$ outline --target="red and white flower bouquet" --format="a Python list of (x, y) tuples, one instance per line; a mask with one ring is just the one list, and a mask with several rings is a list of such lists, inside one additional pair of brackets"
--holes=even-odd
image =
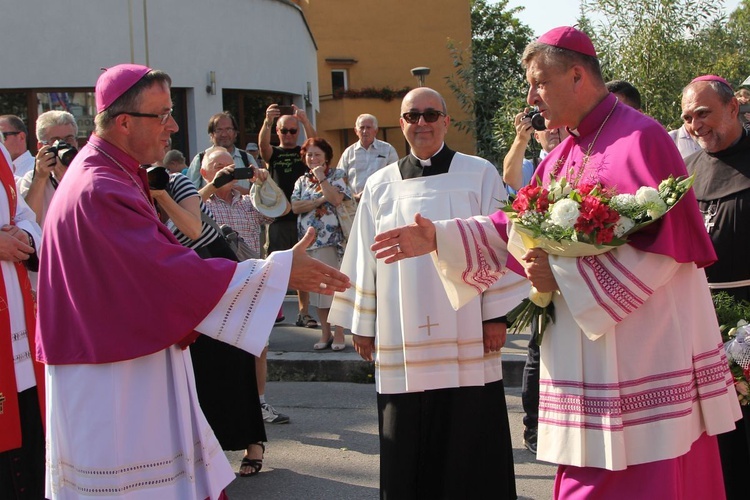
[[(573, 187), (564, 179), (559, 180), (552, 178), (547, 186), (527, 186), (521, 189), (512, 203), (502, 208), (512, 223), (509, 238), (509, 250), (518, 261), (528, 249), (539, 248), (552, 255), (571, 257), (599, 255), (627, 242), (628, 236), (659, 219), (675, 206), (692, 185), (693, 177), (681, 176), (677, 178), (670, 176), (656, 188), (647, 186), (639, 188), (635, 194), (619, 194), (598, 184), (579, 184)], [(515, 331), (526, 328), (536, 314), (540, 319), (539, 332), (540, 338), (549, 321), (554, 321), (552, 301), (554, 294), (550, 292), (541, 293), (532, 287), (529, 297), (507, 315)]]

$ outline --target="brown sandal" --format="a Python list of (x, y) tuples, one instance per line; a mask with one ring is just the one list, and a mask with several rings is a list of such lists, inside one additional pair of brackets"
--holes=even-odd
[[(248, 477), (256, 475), (261, 471), (263, 463), (263, 458), (259, 459), (250, 459), (247, 455), (242, 458), (240, 467), (238, 472), (240, 477)], [(254, 445), (261, 446), (264, 455), (266, 449), (264, 443), (260, 442), (251, 444), (251, 446)], [(249, 466), (252, 470), (248, 473), (243, 473), (242, 469)]]
[(318, 322), (308, 314), (302, 315), (300, 314), (297, 319), (296, 326), (303, 326), (309, 328), (318, 328)]

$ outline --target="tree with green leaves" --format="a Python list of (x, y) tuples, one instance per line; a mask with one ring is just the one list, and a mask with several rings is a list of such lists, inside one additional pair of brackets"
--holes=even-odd
[(743, 0), (737, 8), (731, 13), (727, 22), (723, 24), (715, 26), (703, 37), (706, 55), (706, 64), (714, 69), (711, 73), (715, 73), (724, 77), (737, 87), (750, 75), (750, 0)]
[[(643, 98), (643, 110), (669, 128), (679, 127), (681, 111), (681, 89), (695, 76), (706, 73), (719, 72), (717, 63), (727, 51), (727, 41), (722, 32), (726, 27), (722, 0), (632, 0), (625, 2), (618, 0), (583, 0), (580, 7), (586, 18), (590, 35), (597, 49), (605, 79), (619, 79), (628, 81), (638, 88)], [(591, 19), (603, 19), (592, 23)]]
[(463, 47), (453, 41), (448, 42), (456, 73), (446, 78), (448, 86), (457, 98), (462, 108), (472, 119), (453, 123), (461, 130), (473, 133), (477, 143), (477, 154), (500, 166), (515, 133), (513, 126), (513, 118), (525, 105), (526, 87), (520, 61), (522, 52), (531, 39), (532, 33), (530, 28), (519, 21), (515, 16), (521, 7), (508, 9), (508, 0), (502, 0), (490, 5), (486, 0), (471, 0), (471, 13), (472, 35), (471, 48)]

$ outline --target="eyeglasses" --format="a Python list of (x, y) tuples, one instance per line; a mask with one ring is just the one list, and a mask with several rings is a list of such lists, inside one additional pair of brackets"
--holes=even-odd
[(215, 128), (213, 132), (214, 134), (231, 133), (236, 131), (236, 129), (232, 127), (228, 128)]
[(131, 116), (138, 117), (156, 118), (160, 119), (160, 124), (163, 125), (167, 123), (169, 119), (172, 115), (173, 110), (171, 108), (168, 113), (160, 114), (142, 113), (136, 112), (121, 112), (114, 114), (115, 117), (123, 114)]
[(5, 138), (13, 136), (15, 136), (21, 133), (20, 131), (13, 131), (9, 132), (0, 132), (1, 135)]
[(45, 141), (39, 141), (44, 145), (53, 144), (59, 140), (68, 144), (73, 145), (77, 145), (76, 136), (71, 134), (64, 137), (52, 137)]
[(411, 124), (418, 124), (420, 117), (423, 117), (426, 123), (432, 123), (436, 122), (439, 118), (443, 116), (447, 116), (446, 113), (436, 110), (429, 109), (423, 112), (418, 112), (412, 111), (404, 113), (400, 116), (407, 122)]
[(278, 131), (283, 135), (289, 134), (293, 135), (298, 133), (298, 129), (290, 129), (282, 128)]

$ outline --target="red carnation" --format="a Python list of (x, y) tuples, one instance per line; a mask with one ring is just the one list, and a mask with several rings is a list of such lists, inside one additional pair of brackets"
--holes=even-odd
[(517, 196), (512, 205), (513, 209), (518, 213), (521, 214), (533, 208), (538, 212), (542, 212), (546, 211), (549, 205), (548, 195), (548, 191), (538, 186), (533, 186), (529, 185), (519, 190)]
[(546, 189), (541, 189), (536, 205), (536, 211), (540, 213), (544, 213), (548, 211), (549, 205), (549, 191)]
[(590, 235), (596, 232), (596, 240), (597, 244), (608, 243), (614, 238), (614, 225), (619, 219), (619, 214), (595, 196), (588, 195), (583, 197), (581, 204), (580, 215), (574, 227), (577, 232), (587, 235)]
[(584, 197), (590, 194), (594, 189), (598, 187), (598, 184), (594, 184), (584, 183), (585, 184), (580, 184), (576, 187), (576, 191), (583, 197)]

